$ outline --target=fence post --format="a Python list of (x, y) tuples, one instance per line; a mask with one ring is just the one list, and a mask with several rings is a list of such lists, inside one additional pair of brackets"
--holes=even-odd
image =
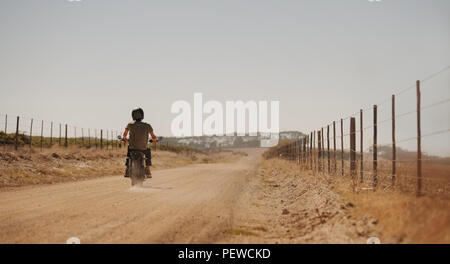
[(97, 133), (97, 129), (95, 129), (95, 147), (97, 150), (98, 146), (98, 140)]
[(54, 146), (53, 145), (53, 122), (51, 122), (50, 137), (50, 147)]
[(373, 132), (373, 174), (374, 172), (373, 179), (373, 186), (376, 187), (377, 187), (378, 182), (377, 175), (377, 105), (374, 105), (373, 108)]
[(33, 123), (33, 119), (31, 119), (30, 130), (30, 143), (29, 146), (31, 150), (32, 147), (32, 133)]
[(318, 132), (318, 170), (320, 173), (322, 169), (321, 165), (321, 161), (322, 151), (321, 153), (322, 147), (321, 148), (322, 143), (321, 130), (316, 131)]
[(307, 159), (307, 137), (304, 137), (303, 140), (303, 165), (304, 169), (306, 169)]
[(325, 157), (325, 147), (324, 134), (324, 130), (322, 126), (321, 131), (321, 138), (322, 136), (321, 140), (322, 154), (322, 156), (321, 154), (322, 157), (321, 166), (323, 172), (325, 169), (324, 161)]
[(18, 150), (18, 144), (19, 128), (19, 120), (20, 122), (19, 118), (20, 120), (19, 116), (17, 116), (16, 127), (15, 142), (15, 150)]
[(100, 149), (104, 148), (103, 147), (103, 130), (100, 130)]
[(305, 135), (304, 140), (304, 154), (305, 152), (304, 161), (304, 167), (306, 170), (309, 166), (308, 167), (309, 162), (308, 157), (309, 138), (309, 135)]
[(41, 124), (41, 132), (40, 145), (40, 149), (42, 152), (43, 144), (43, 130), (44, 122), (42, 119)]
[(395, 95), (392, 95), (392, 186), (396, 185), (395, 184), (396, 176), (396, 146), (395, 127)]
[(333, 153), (334, 167), (334, 172), (332, 173), (336, 174), (337, 169), (336, 152), (336, 128), (335, 121), (333, 121), (333, 149), (334, 149)]
[(316, 132), (314, 129), (313, 136), (313, 160), (314, 158), (313, 163), (314, 167), (313, 169), (315, 173), (317, 170), (316, 154), (317, 150), (316, 143)]
[(5, 127), (4, 134), (5, 132), (4, 147), (4, 151), (6, 151), (7, 145), (7, 129), (8, 117), (6, 113), (5, 118)]
[(59, 127), (59, 144), (60, 148), (62, 145), (61, 141), (62, 135), (62, 126), (60, 122)]
[(106, 138), (106, 148), (108, 151), (109, 145), (109, 132), (107, 129), (106, 133), (107, 131)]
[(417, 175), (418, 179), (417, 186), (418, 187), (417, 192), (417, 196), (421, 196), (422, 194), (422, 163), (421, 142), (421, 96), (420, 87), (420, 83), (419, 79), (416, 83), (417, 101)]
[(81, 140), (81, 144), (82, 146), (80, 147), (84, 147), (84, 128), (81, 128), (82, 136)]
[(363, 163), (364, 159), (363, 148), (363, 111), (361, 108), (360, 113), (360, 181), (361, 183), (364, 181), (363, 170)]
[(309, 141), (309, 155), (310, 169), (313, 170), (313, 152), (312, 154), (313, 146), (313, 141), (312, 143), (313, 134), (314, 133), (310, 132)]
[(355, 179), (356, 171), (355, 173), (356, 167), (356, 145), (355, 118), (353, 117), (351, 117), (350, 122), (350, 171), (351, 179), (353, 180)]
[(65, 126), (65, 140), (64, 147), (66, 147), (67, 149), (68, 145), (68, 137), (67, 139), (68, 131), (68, 127), (66, 123)]
[(344, 145), (343, 136), (344, 138), (343, 133), (343, 119), (341, 119), (341, 175), (344, 176), (344, 147), (343, 143)]
[(3, 146), (4, 144), (4, 151), (6, 151), (7, 145), (7, 121), (8, 123), (7, 113), (5, 116), (5, 128), (4, 132), (5, 134), (5, 138), (3, 144), (4, 142)]
[(329, 175), (330, 172), (330, 132), (329, 125), (327, 125), (327, 162), (328, 167), (327, 169)]
[(305, 161), (306, 154), (304, 150), (305, 150), (305, 137), (299, 140), (299, 151), (301, 154), (299, 158), (300, 158), (299, 162), (301, 163), (302, 167), (302, 169), (306, 169), (304, 168), (305, 164), (304, 159)]

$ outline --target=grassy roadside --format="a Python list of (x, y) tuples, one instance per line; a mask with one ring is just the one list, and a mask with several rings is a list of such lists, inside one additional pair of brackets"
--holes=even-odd
[(380, 238), (382, 242), (389, 243), (450, 243), (450, 200), (437, 197), (419, 197), (389, 189), (385, 190), (354, 192), (349, 181), (341, 180), (333, 180), (333, 185), (336, 192), (354, 205), (352, 212), (355, 218), (368, 214), (378, 219), (378, 224), (382, 230)]
[[(18, 151), (4, 151), (0, 152), (0, 189), (29, 185), (44, 184), (51, 184), (72, 181), (84, 180), (98, 177), (123, 174), (125, 167), (124, 165), (126, 153), (126, 148), (105, 150), (87, 149), (77, 147), (63, 148), (46, 148), (41, 151), (33, 149), (22, 149)], [(229, 151), (199, 152), (178, 152), (158, 150), (152, 152), (152, 169), (170, 168), (199, 163), (232, 162), (241, 157), (240, 153)]]
[(373, 190), (356, 189), (348, 177), (319, 174), (313, 174), (310, 170), (301, 171), (296, 163), (274, 158), (265, 161), (274, 166), (278, 166), (277, 171), (281, 173), (280, 177), (292, 170), (292, 166), (297, 169), (298, 181), (315, 181), (320, 182), (329, 190), (341, 197), (342, 203), (346, 205), (346, 210), (347, 217), (353, 221), (359, 221), (363, 219), (372, 219), (369, 221), (377, 227), (374, 230), (377, 237), (379, 237), (382, 243), (450, 243), (450, 200), (443, 197), (417, 197), (412, 194), (403, 192), (392, 188)]

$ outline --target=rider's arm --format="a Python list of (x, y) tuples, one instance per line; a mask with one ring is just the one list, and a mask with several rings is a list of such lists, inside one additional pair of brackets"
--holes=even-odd
[(150, 134), (152, 138), (153, 142), (157, 142), (158, 141), (156, 136), (154, 134), (152, 129), (150, 132)]
[(125, 143), (126, 145), (128, 140), (127, 137), (129, 130), (126, 128), (123, 134), (123, 139)]

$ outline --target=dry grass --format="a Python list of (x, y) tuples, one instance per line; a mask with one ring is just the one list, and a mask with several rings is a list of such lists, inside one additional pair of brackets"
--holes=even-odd
[[(34, 149), (23, 148), (17, 151), (6, 151), (0, 152), (0, 188), (15, 187), (27, 185), (42, 184), (50, 184), (71, 181), (83, 180), (98, 177), (123, 174), (125, 167), (124, 165), (126, 153), (126, 148), (118, 149), (102, 150), (79, 148), (80, 147), (60, 148), (53, 147), (42, 151)], [(158, 150), (152, 152), (153, 169), (168, 168), (197, 163), (231, 162), (242, 156), (240, 154), (229, 151), (209, 153), (182, 152), (178, 153)]]
[[(447, 174), (445, 170), (439, 170), (439, 173), (433, 174), (428, 173), (429, 167), (424, 174), (424, 188), (426, 196), (418, 197), (414, 195), (417, 178), (404, 177), (407, 172), (400, 169), (401, 173), (398, 176), (398, 180), (394, 189), (391, 184), (391, 176), (380, 172), (379, 185), (375, 192), (372, 185), (371, 177), (367, 177), (365, 183), (360, 184), (358, 178), (353, 182), (347, 172), (343, 178), (340, 174), (336, 175), (331, 175), (315, 173), (314, 177), (330, 184), (330, 188), (354, 205), (354, 209), (352, 210), (353, 218), (359, 219), (368, 215), (377, 219), (378, 225), (381, 229), (381, 241), (385, 243), (450, 243), (450, 201), (447, 196), (435, 191), (443, 188), (442, 184), (436, 186), (434, 181), (426, 181), (426, 179)], [(381, 169), (390, 165), (381, 163)], [(436, 164), (440, 168), (447, 165), (442, 165)]]
[[(379, 237), (383, 243), (450, 243), (450, 200), (443, 196), (438, 195), (417, 197), (410, 192), (404, 192), (404, 188), (409, 185), (402, 185), (396, 189), (389, 185), (391, 179), (384, 179), (385, 185), (381, 182), (379, 187), (374, 191), (369, 182), (360, 185), (358, 180), (352, 181), (349, 175), (329, 175), (320, 173), (316, 173), (312, 176), (308, 175), (312, 172), (308, 170), (299, 173), (301, 177), (313, 177), (329, 185), (329, 188), (353, 205), (349, 212), (353, 219), (360, 219), (369, 216), (377, 220), (377, 226), (381, 228)], [(438, 173), (442, 175), (446, 173), (445, 170)], [(433, 176), (425, 173), (426, 177), (431, 177)], [(296, 162), (288, 162), (291, 166)], [(398, 178), (401, 179), (401, 173)], [(413, 181), (415, 185), (415, 178)]]
[(450, 243), (450, 200), (438, 197), (420, 197), (390, 189), (378, 189), (377, 191), (369, 190), (364, 191), (360, 190), (356, 192), (353, 189), (349, 180), (333, 180), (336, 192), (347, 199), (355, 205), (354, 216), (358, 217), (369, 214), (379, 220), (379, 225), (382, 229), (382, 237), (379, 238), (386, 243)]
[[(324, 171), (328, 171), (328, 162), (327, 158), (320, 160), (316, 158), (307, 161), (307, 167), (313, 166), (316, 171), (306, 170), (299, 172), (301, 178), (307, 178), (312, 176), (316, 179), (328, 184), (331, 189), (354, 206), (349, 211), (354, 219), (360, 219), (369, 215), (375, 218), (380, 229), (380, 240), (385, 243), (450, 243), (450, 165), (447, 159), (428, 156), (423, 162), (422, 173), (422, 197), (416, 197), (418, 187), (417, 166), (414, 152), (412, 158), (404, 158), (397, 163), (397, 170), (395, 183), (392, 177), (392, 161), (381, 158), (378, 161), (378, 186), (373, 189), (373, 171), (372, 156), (364, 155), (363, 171), (364, 175), (362, 184), (360, 180), (360, 161), (356, 160), (356, 174), (352, 181), (349, 172), (349, 160), (344, 161), (344, 176), (341, 175), (341, 161), (337, 159), (335, 175), (335, 163), (331, 153), (330, 168), (331, 174), (317, 172), (317, 167), (322, 167)], [(274, 157), (283, 146), (279, 145), (264, 154), (266, 158)], [(295, 166), (299, 168), (294, 159), (286, 162), (285, 167)]]

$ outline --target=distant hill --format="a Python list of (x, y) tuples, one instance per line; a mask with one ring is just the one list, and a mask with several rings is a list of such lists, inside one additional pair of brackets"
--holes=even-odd
[[(217, 148), (229, 148), (256, 147), (261, 147), (261, 141), (270, 138), (260, 134), (257, 136), (236, 136), (238, 135), (230, 136), (211, 136), (189, 137), (184, 137), (180, 138), (174, 137), (167, 137), (163, 138), (163, 142), (167, 142), (172, 145), (179, 145), (202, 149)], [(297, 131), (285, 131), (279, 133), (279, 139), (281, 140), (286, 139), (293, 140), (301, 138), (306, 135), (304, 133)]]

